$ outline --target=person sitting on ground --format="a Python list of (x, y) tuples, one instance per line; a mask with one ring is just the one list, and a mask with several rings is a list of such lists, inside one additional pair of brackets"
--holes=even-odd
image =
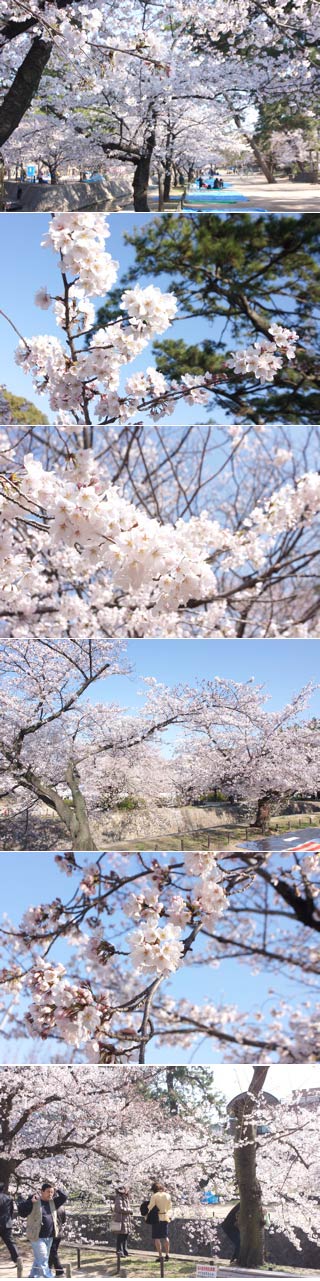
[(40, 1195), (31, 1193), (25, 1198), (18, 1196), (18, 1214), (27, 1219), (26, 1233), (31, 1244), (34, 1258), (29, 1277), (53, 1277), (49, 1264), (49, 1257), (53, 1241), (59, 1236), (59, 1229), (57, 1212), (67, 1200), (67, 1195), (59, 1189), (55, 1190), (52, 1180), (45, 1180), (41, 1187)]
[(120, 1225), (115, 1229), (117, 1232), (116, 1249), (116, 1253), (125, 1257), (129, 1257), (127, 1247), (127, 1243), (131, 1219), (131, 1211), (129, 1201), (129, 1192), (127, 1188), (121, 1185), (116, 1190), (114, 1202), (114, 1222)]
[(8, 1251), (12, 1261), (17, 1267), (17, 1274), (19, 1278), (23, 1275), (22, 1263), (22, 1259), (17, 1250), (12, 1238), (12, 1225), (14, 1210), (14, 1204), (13, 1200), (5, 1190), (4, 1184), (1, 1181), (0, 1186), (0, 1240), (2, 1240)]
[(152, 1184), (151, 1191), (152, 1194), (148, 1206), (149, 1215), (155, 1207), (158, 1212), (158, 1222), (152, 1224), (152, 1238), (160, 1260), (162, 1256), (162, 1244), (164, 1241), (165, 1251), (165, 1259), (169, 1260), (169, 1252), (170, 1246), (168, 1225), (171, 1219), (172, 1207), (171, 1196), (165, 1189), (162, 1183), (156, 1181)]

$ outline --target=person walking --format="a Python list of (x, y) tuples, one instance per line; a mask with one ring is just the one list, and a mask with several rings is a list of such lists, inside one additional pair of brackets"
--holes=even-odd
[(60, 1277), (65, 1275), (63, 1266), (58, 1253), (62, 1237), (62, 1231), (66, 1221), (66, 1213), (64, 1207), (57, 1210), (58, 1232), (57, 1236), (53, 1238), (49, 1258), (49, 1268), (54, 1270), (56, 1276)]
[(238, 1202), (232, 1209), (226, 1217), (221, 1223), (225, 1233), (232, 1243), (234, 1251), (230, 1263), (239, 1262), (240, 1250), (240, 1231), (239, 1224), (240, 1202)]
[(14, 1204), (13, 1200), (5, 1190), (4, 1184), (0, 1182), (0, 1237), (8, 1251), (12, 1262), (16, 1265), (18, 1278), (23, 1276), (23, 1266), (22, 1259), (17, 1250), (12, 1238), (12, 1225), (14, 1210)]
[(129, 1192), (127, 1188), (121, 1185), (116, 1191), (114, 1202), (114, 1229), (117, 1233), (116, 1246), (116, 1253), (125, 1257), (129, 1257), (127, 1247), (128, 1236), (130, 1228), (131, 1216), (131, 1211), (129, 1201)]
[(169, 1222), (171, 1221), (172, 1209), (171, 1197), (162, 1184), (156, 1181), (152, 1184), (151, 1191), (152, 1194), (148, 1206), (148, 1214), (151, 1214), (155, 1208), (158, 1212), (158, 1220), (152, 1224), (152, 1238), (160, 1260), (162, 1256), (162, 1245), (164, 1242), (165, 1250), (165, 1258), (169, 1261), (169, 1252), (170, 1248), (169, 1235)]
[(26, 1235), (31, 1244), (34, 1258), (29, 1277), (53, 1277), (49, 1263), (49, 1259), (53, 1241), (59, 1236), (59, 1229), (57, 1213), (67, 1199), (67, 1195), (60, 1190), (55, 1190), (54, 1185), (47, 1179), (41, 1186), (40, 1196), (30, 1193), (28, 1198), (18, 1197), (18, 1214), (27, 1219)]

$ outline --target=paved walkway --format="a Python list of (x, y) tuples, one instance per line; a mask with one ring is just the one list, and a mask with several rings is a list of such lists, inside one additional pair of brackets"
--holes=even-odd
[(258, 208), (273, 212), (288, 212), (292, 211), (315, 212), (320, 212), (320, 185), (307, 183), (291, 182), (285, 178), (278, 180), (273, 184), (269, 184), (262, 174), (256, 174), (252, 176), (229, 174), (224, 175), (234, 188), (236, 192), (245, 196), (248, 201), (247, 208)]

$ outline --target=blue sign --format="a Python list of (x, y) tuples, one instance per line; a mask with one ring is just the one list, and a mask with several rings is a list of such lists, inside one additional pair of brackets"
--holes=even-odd
[(36, 165), (34, 164), (28, 164), (26, 170), (28, 178), (29, 177), (34, 177), (36, 173)]

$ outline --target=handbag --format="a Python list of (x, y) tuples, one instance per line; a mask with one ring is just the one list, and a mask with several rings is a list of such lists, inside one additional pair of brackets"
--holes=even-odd
[(121, 1221), (119, 1220), (113, 1219), (111, 1222), (110, 1226), (110, 1230), (116, 1232), (121, 1232)]

